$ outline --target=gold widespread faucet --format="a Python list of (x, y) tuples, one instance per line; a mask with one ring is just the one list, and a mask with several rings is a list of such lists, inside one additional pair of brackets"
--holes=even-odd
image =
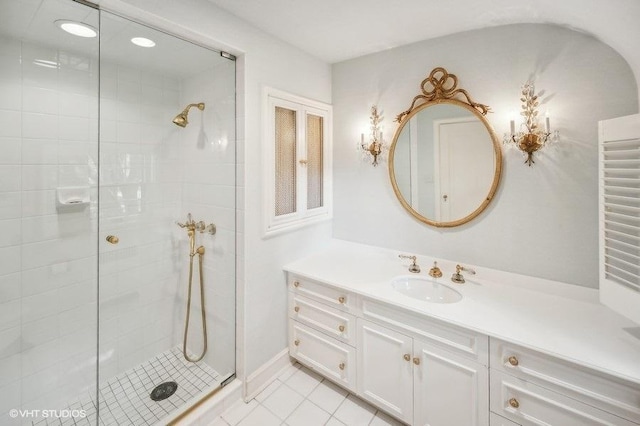
[(443, 276), (441, 269), (437, 266), (437, 261), (434, 261), (433, 266), (429, 271), (429, 275), (434, 278), (438, 278)]
[(420, 268), (417, 264), (416, 262), (417, 258), (415, 255), (406, 255), (400, 254), (398, 257), (402, 259), (408, 259), (412, 260), (412, 265), (409, 266), (409, 272), (415, 273), (419, 273), (420, 272)]
[(476, 274), (475, 270), (465, 267), (464, 267), (457, 263), (456, 268), (456, 272), (452, 275), (451, 280), (453, 282), (458, 284), (462, 284), (466, 282), (465, 281), (464, 276), (460, 272), (465, 271), (472, 275)]

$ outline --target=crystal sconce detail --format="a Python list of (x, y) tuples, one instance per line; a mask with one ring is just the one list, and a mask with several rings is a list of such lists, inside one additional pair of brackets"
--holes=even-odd
[(384, 144), (383, 135), (380, 124), (383, 120), (383, 116), (379, 114), (377, 106), (371, 106), (370, 125), (371, 133), (369, 142), (365, 142), (365, 136), (363, 132), (361, 135), (361, 140), (357, 148), (363, 155), (363, 159), (372, 160), (372, 164), (374, 167), (378, 165), (378, 160), (382, 158), (383, 152), (386, 148)]
[(547, 143), (559, 141), (559, 131), (551, 131), (550, 126), (550, 121), (548, 111), (545, 115), (544, 129), (540, 129), (538, 119), (538, 112), (537, 107), (539, 106), (538, 97), (535, 93), (534, 82), (528, 82), (523, 86), (521, 99), (522, 105), (522, 110), (520, 114), (524, 117), (525, 121), (520, 124), (520, 128), (524, 127), (526, 130), (519, 130), (516, 132), (514, 119), (510, 121), (510, 134), (505, 133), (503, 141), (505, 145), (513, 144), (522, 151), (526, 158), (525, 163), (530, 166), (534, 163), (533, 154), (544, 147)]

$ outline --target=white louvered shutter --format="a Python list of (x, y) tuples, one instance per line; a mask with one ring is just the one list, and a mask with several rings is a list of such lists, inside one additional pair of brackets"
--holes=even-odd
[(640, 115), (634, 115), (599, 122), (599, 179), (600, 183), (599, 198), (600, 232), (600, 301), (640, 325)]

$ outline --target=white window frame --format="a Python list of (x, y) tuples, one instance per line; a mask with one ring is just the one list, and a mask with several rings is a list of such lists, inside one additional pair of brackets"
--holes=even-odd
[[(332, 219), (332, 106), (328, 104), (295, 95), (266, 86), (263, 91), (263, 140), (265, 141), (263, 155), (263, 195), (264, 239), (327, 220)], [(275, 216), (275, 110), (276, 106), (296, 111), (296, 211), (290, 214)], [(307, 169), (299, 160), (306, 160), (306, 119), (308, 114), (323, 117), (323, 177), (322, 194), (323, 206), (312, 209), (307, 209)]]

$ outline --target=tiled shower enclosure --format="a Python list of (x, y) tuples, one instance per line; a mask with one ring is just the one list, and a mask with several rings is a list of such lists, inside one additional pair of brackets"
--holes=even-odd
[[(124, 419), (143, 419), (143, 424), (155, 424), (141, 413), (171, 418), (235, 373), (235, 61), (216, 52), (71, 0), (0, 0), (0, 263), (0, 424), (66, 424), (63, 410), (89, 397), (94, 407), (76, 424), (118, 424), (103, 416), (111, 415), (104, 388), (170, 354), (173, 365), (206, 371), (208, 379), (194, 387), (176, 367), (175, 378), (158, 375), (143, 385), (141, 395), (149, 397), (158, 380), (175, 380), (179, 389), (163, 402), (142, 399), (140, 404), (128, 404)], [(186, 362), (182, 353), (188, 291), (190, 249), (187, 230), (176, 226), (191, 213), (194, 220), (216, 225), (216, 234), (195, 232), (195, 244), (204, 248), (202, 259), (207, 350), (201, 362)], [(204, 349), (198, 256), (194, 260), (188, 351), (199, 355)], [(96, 30), (96, 37), (77, 37), (61, 30), (60, 21), (82, 22)], [(205, 103), (204, 111), (191, 108), (187, 127), (176, 126), (171, 120), (190, 103)], [(134, 36), (154, 40), (155, 47), (139, 47), (130, 41)]]

